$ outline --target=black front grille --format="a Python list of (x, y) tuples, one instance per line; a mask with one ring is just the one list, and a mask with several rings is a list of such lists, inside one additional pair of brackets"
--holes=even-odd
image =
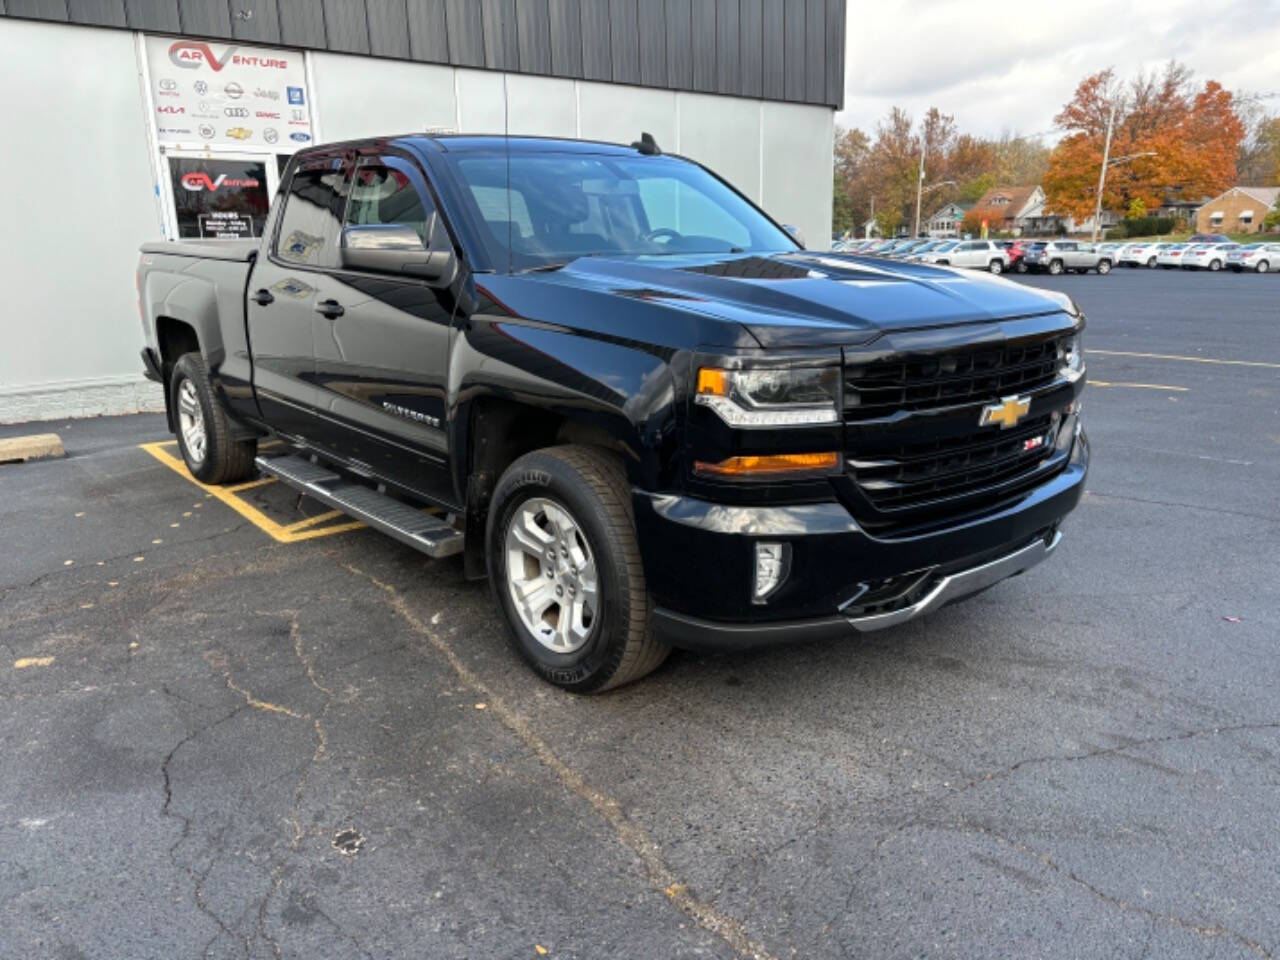
[(942, 439), (919, 439), (884, 446), (862, 443), (858, 452), (850, 454), (849, 464), (854, 481), (868, 501), (880, 511), (891, 512), (936, 504), (1019, 481), (1038, 471), (1054, 451), (1058, 414), (1043, 415), (1005, 432), (988, 426), (972, 434)]
[(1007, 395), (1026, 392), (1052, 382), (1059, 368), (1059, 351), (1063, 337), (1025, 343), (912, 355), (900, 358), (848, 364), (844, 374), (844, 415), (848, 423), (889, 416), (899, 411), (920, 410), (980, 401), (989, 402)]

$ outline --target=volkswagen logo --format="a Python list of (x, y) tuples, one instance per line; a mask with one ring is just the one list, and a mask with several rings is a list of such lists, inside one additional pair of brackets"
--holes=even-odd
[(198, 96), (204, 96), (208, 91), (208, 84), (202, 80), (198, 80), (193, 85), (193, 89)]

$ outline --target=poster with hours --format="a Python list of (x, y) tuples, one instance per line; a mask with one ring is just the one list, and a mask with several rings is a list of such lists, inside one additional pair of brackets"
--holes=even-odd
[(306, 85), (303, 54), (298, 51), (150, 36), (145, 39), (155, 112), (154, 121), (158, 143), (188, 148), (217, 147), (254, 151), (291, 152), (312, 142), (311, 104)]

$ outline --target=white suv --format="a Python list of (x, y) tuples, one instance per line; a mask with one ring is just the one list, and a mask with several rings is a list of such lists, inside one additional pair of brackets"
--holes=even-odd
[(989, 240), (969, 240), (959, 242), (945, 250), (941, 248), (926, 255), (923, 259), (927, 262), (938, 264), (989, 270), (992, 274), (999, 274), (1009, 267), (1009, 257), (1007, 251), (996, 243)]

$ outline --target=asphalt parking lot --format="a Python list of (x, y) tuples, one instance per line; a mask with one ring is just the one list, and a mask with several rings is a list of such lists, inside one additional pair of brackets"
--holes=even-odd
[(41, 425), (61, 431), (69, 459), (0, 467), (0, 958), (489, 958), (1270, 957), (1280, 950), (1280, 706), (1280, 278), (1119, 270), (1109, 275), (1018, 278), (1072, 293), (1090, 318), (1085, 416), (1094, 456), (1087, 493), (1053, 561), (930, 619), (860, 639), (729, 656), (678, 655), (648, 680), (600, 698), (575, 698), (541, 684), (510, 652), (485, 585), (464, 583), (458, 560), (433, 562), (269, 483), (243, 489), (235, 505), (198, 487), (167, 465), (163, 418), (145, 416)]

